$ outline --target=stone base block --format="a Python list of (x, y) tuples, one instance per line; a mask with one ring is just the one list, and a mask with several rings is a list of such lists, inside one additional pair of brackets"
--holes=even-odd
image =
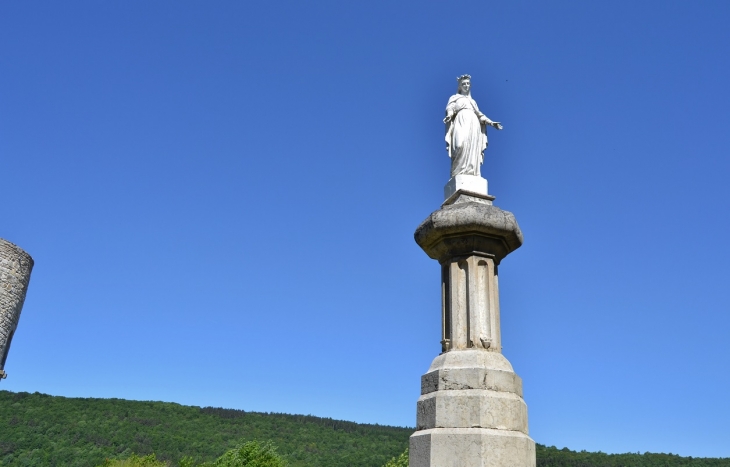
[(417, 431), (410, 437), (410, 467), (535, 467), (535, 443), (529, 438), (527, 408), (522, 396), (522, 381), (514, 372), (510, 363), (501, 353), (478, 349), (447, 351), (434, 359), (428, 371), (422, 378), (421, 396), (417, 405)]
[(427, 430), (418, 431), (410, 437), (409, 458), (409, 467), (536, 467), (535, 443), (530, 437), (520, 432), (482, 428), (435, 428)]
[(426, 394), (440, 390), (483, 389), (513, 393), (523, 397), (521, 378), (513, 372), (482, 368), (448, 368), (432, 371), (422, 376), (421, 385), (421, 394)]
[(487, 189), (488, 185), (487, 180), (479, 176), (467, 175), (456, 175), (448, 181), (444, 188), (444, 199), (448, 200), (455, 193), (460, 190), (464, 192), (473, 193), (481, 195), (487, 195), (488, 193)]
[(528, 425), (527, 408), (523, 399), (516, 394), (503, 392), (475, 389), (457, 390), (439, 391), (420, 396), (417, 406), (417, 430), (429, 429), (438, 427), (449, 428), (491, 428), (528, 433)]

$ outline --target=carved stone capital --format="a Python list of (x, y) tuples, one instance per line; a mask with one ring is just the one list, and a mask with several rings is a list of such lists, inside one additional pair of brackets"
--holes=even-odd
[(429, 215), (416, 230), (414, 236), (417, 243), (431, 258), (443, 263), (455, 257), (477, 255), (492, 257), (497, 264), (507, 255), (522, 245), (523, 237), (514, 215), (495, 206), (476, 202), (464, 202), (447, 205)]

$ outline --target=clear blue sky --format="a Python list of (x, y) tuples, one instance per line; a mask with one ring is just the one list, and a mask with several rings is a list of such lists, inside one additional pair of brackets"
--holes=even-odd
[(439, 267), (412, 241), (413, 230), (440, 204), (450, 165), (443, 144), (443, 111), (461, 73), (473, 75), (473, 95), (486, 115), (505, 124), (503, 132), (492, 132), (483, 170), (499, 207), (516, 213), (526, 244), (503, 262), (500, 277), (504, 352), (524, 381), (532, 437), (541, 444), (608, 452), (646, 451), (730, 457), (730, 293), (729, 147), (730, 143), (730, 2), (564, 2), (318, 2), (67, 1), (0, 3), (0, 236), (26, 249), (36, 260), (27, 300), (0, 388), (63, 395), (172, 401), (184, 404), (318, 415), (361, 422), (413, 426), (421, 376), (439, 351)]

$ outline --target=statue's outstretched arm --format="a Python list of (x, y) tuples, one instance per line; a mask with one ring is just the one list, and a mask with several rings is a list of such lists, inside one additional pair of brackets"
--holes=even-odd
[(500, 122), (496, 122), (491, 120), (487, 116), (480, 112), (479, 118), (480, 120), (483, 124), (491, 126), (498, 130), (502, 130), (504, 128), (503, 127)]

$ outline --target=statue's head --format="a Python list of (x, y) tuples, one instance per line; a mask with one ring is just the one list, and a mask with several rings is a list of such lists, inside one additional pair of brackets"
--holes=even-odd
[(457, 78), (458, 85), (457, 92), (463, 95), (470, 96), (471, 76), (467, 74), (465, 74), (458, 77)]

